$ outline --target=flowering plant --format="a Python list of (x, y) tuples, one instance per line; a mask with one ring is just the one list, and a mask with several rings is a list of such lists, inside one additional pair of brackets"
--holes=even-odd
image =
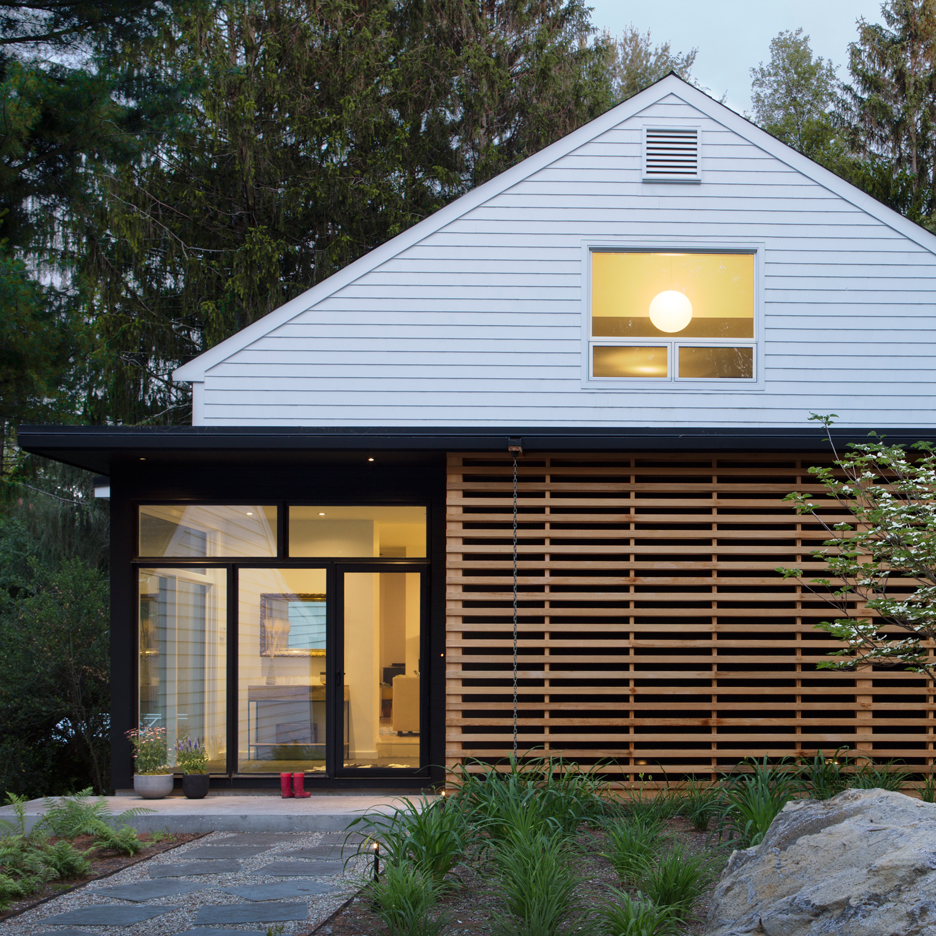
[(207, 753), (205, 745), (198, 739), (183, 738), (176, 744), (176, 764), (183, 774), (205, 774), (207, 770)]
[(133, 747), (134, 773), (148, 775), (171, 773), (170, 768), (167, 763), (167, 751), (166, 732), (164, 728), (153, 726), (142, 726), (138, 729), (131, 730), (126, 733)]

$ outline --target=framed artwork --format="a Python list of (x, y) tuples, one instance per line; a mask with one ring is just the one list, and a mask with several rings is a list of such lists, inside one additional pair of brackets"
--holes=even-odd
[(326, 594), (304, 594), (264, 593), (260, 597), (260, 655), (269, 657), (280, 656), (315, 656), (324, 657), (326, 653)]

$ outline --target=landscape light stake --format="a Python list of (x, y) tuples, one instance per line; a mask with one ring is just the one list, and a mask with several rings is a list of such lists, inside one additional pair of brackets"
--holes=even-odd
[(375, 840), (373, 844), (374, 855), (373, 870), (373, 879), (375, 883), (379, 881), (379, 841)]

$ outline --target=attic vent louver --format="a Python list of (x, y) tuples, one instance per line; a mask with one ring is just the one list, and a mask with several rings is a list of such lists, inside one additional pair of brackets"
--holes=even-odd
[(643, 166), (642, 179), (648, 181), (701, 181), (700, 148), (700, 132), (698, 128), (643, 128)]

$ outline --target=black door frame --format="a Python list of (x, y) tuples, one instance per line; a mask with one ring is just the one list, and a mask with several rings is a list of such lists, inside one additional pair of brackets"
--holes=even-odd
[(420, 720), (419, 768), (355, 768), (342, 766), (343, 724), (338, 710), (327, 714), (334, 772), (327, 763), (326, 771), (332, 778), (374, 776), (428, 778), (428, 730), (429, 666), (429, 563), (425, 560), (378, 561), (335, 561), (333, 572), (335, 579), (334, 642), (335, 652), (333, 662), (326, 658), (326, 671), (330, 663), (334, 666), (334, 675), (329, 674), (328, 681), (334, 681), (334, 689), (326, 694), (326, 706), (336, 706), (338, 702), (338, 687), (343, 687), (345, 642), (344, 635), (345, 575), (349, 573), (420, 573), (420, 661), (420, 700), (419, 704)]

